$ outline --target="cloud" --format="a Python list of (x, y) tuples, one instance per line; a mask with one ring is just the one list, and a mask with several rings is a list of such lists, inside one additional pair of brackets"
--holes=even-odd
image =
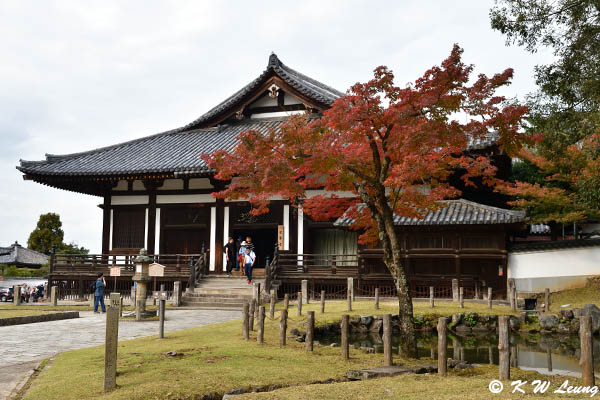
[(426, 69), (449, 55), (453, 42), (465, 47), (465, 61), (476, 65), (476, 71), (491, 74), (513, 66), (516, 71), (514, 85), (504, 89), (504, 94), (523, 96), (534, 89), (533, 66), (548, 59), (545, 53), (531, 55), (519, 48), (507, 48), (501, 35), (489, 28), (488, 12), (492, 1), (445, 2), (422, 2), (310, 1), (296, 2), (252, 1), (209, 2), (189, 1), (32, 1), (0, 2), (0, 52), (3, 60), (0, 64), (0, 183), (4, 193), (0, 200), (0, 214), (3, 224), (0, 234), (0, 244), (26, 240), (40, 213), (51, 211), (61, 213), (67, 240), (74, 240), (96, 252), (100, 252), (101, 222), (100, 199), (54, 189), (23, 180), (15, 168), (20, 158), (32, 160), (43, 159), (45, 153), (61, 154), (88, 150), (181, 126), (191, 121), (256, 77), (266, 66), (270, 52), (274, 51), (291, 67), (343, 91), (355, 82), (369, 79), (374, 67), (384, 64), (395, 70), (398, 83), (412, 81)]

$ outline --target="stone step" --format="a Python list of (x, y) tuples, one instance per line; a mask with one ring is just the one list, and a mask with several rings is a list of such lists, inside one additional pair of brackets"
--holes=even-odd
[(229, 298), (223, 297), (217, 296), (219, 297), (186, 297), (182, 299), (183, 302), (194, 303), (227, 303), (242, 304), (248, 300), (252, 299), (236, 298)]
[(181, 304), (186, 307), (202, 308), (209, 309), (237, 309), (242, 310), (244, 303), (229, 303), (207, 302), (185, 302), (185, 301)]
[(252, 299), (252, 294), (244, 294), (234, 293), (236, 294), (226, 293), (211, 294), (201, 293), (188, 293), (184, 294), (184, 298), (202, 298), (207, 299), (219, 297), (220, 298), (240, 299), (243, 300)]
[(245, 296), (252, 296), (252, 289), (242, 288), (196, 288), (193, 293), (202, 294), (215, 295), (217, 296), (221, 294), (231, 294)]

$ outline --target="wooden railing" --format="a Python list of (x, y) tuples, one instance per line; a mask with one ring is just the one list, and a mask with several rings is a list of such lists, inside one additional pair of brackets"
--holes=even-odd
[[(110, 272), (110, 267), (118, 266), (121, 270), (121, 276), (133, 276), (135, 269), (135, 265), (134, 260), (137, 255), (125, 254), (121, 255), (115, 254), (91, 254), (85, 255), (65, 254), (67, 255), (58, 254), (53, 256), (50, 268), (50, 274), (54, 277), (62, 275), (96, 275), (101, 272), (108, 276)], [(161, 264), (165, 266), (164, 277), (188, 277), (190, 273), (190, 260), (200, 258), (200, 254), (161, 254), (152, 256), (153, 262)]]
[(280, 252), (278, 261), (277, 272), (277, 277), (288, 277), (305, 275), (309, 274), (312, 276), (335, 276), (340, 278), (347, 276), (360, 276), (358, 254), (341, 255), (343, 254), (295, 254)]

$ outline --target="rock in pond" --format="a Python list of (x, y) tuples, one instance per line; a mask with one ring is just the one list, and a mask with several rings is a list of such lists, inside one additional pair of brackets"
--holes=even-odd
[(559, 321), (559, 319), (557, 315), (553, 314), (540, 314), (539, 319), (539, 323), (541, 328), (549, 331), (554, 330), (558, 327)]

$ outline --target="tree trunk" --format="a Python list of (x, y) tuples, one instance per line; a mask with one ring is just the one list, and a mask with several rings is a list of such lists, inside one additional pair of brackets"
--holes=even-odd
[(399, 320), (400, 338), (399, 349), (402, 355), (406, 357), (416, 357), (417, 353), (417, 346), (413, 322), (413, 308), (407, 279), (402, 260), (400, 239), (398, 235), (394, 224), (393, 211), (389, 204), (385, 194), (385, 188), (382, 184), (376, 189), (374, 194), (366, 191), (363, 185), (355, 182), (355, 186), (361, 198), (370, 210), (372, 216), (376, 222), (379, 235), (379, 239), (383, 248), (383, 261), (390, 272), (394, 281), (397, 291), (399, 306)]
[(393, 217), (393, 212), (384, 197), (384, 201), (379, 206), (382, 211), (381, 220), (385, 234), (381, 235), (383, 239), (384, 262), (391, 273), (395, 283), (397, 291), (399, 306), (399, 316), (400, 340), (399, 347), (402, 354), (408, 357), (416, 357), (417, 346), (413, 321), (413, 306), (408, 283), (403, 263), (403, 259), (401, 253), (401, 243), (394, 224)]

